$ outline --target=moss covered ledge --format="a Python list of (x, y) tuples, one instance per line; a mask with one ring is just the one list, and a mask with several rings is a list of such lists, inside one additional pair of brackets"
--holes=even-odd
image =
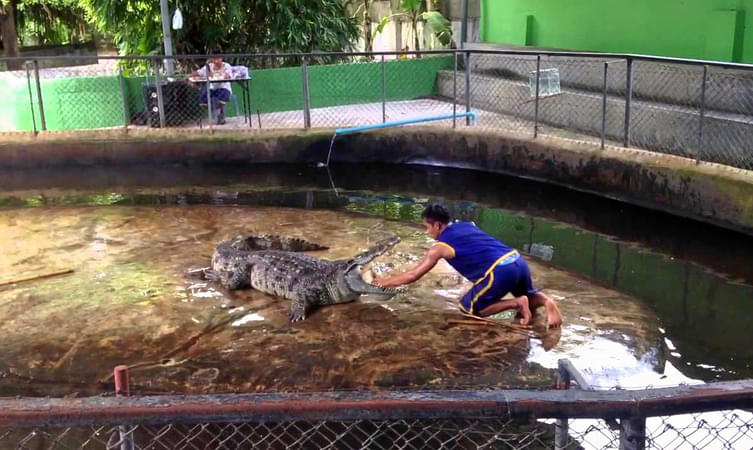
[[(697, 163), (691, 159), (640, 150), (609, 147), (602, 149), (595, 145), (558, 138), (540, 137), (534, 140), (530, 136), (479, 129), (453, 129), (434, 127), (405, 127), (337, 137), (333, 152), (333, 162), (420, 164), (438, 165), (509, 174), (556, 184), (661, 210), (753, 234), (753, 172), (711, 163)], [(87, 132), (62, 132), (0, 135), (0, 168), (9, 169), (77, 165), (110, 165), (156, 163), (214, 164), (301, 163), (314, 164), (325, 160), (333, 129), (267, 131), (249, 130), (224, 130), (150, 129), (138, 130), (111, 129)]]

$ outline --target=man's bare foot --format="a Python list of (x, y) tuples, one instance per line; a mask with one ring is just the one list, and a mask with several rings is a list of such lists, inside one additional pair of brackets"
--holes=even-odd
[(529, 307), (529, 302), (527, 296), (515, 297), (515, 301), (518, 307), (519, 314), (523, 317), (519, 320), (521, 325), (529, 325), (532, 318), (532, 314)]
[(545, 304), (545, 306), (547, 313), (547, 324), (548, 328), (555, 328), (560, 327), (563, 321), (561, 313), (557, 305), (554, 300), (548, 299)]

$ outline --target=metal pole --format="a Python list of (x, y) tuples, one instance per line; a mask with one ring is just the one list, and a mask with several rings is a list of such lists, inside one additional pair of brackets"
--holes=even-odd
[(461, 6), (462, 14), (460, 47), (461, 49), (464, 48), (464, 44), (467, 40), (467, 31), (468, 25), (467, 27), (468, 17), (468, 0), (461, 0)]
[[(466, 65), (465, 72), (465, 91), (466, 113), (468, 113), (471, 111), (471, 75), (470, 52), (465, 52), (465, 61)], [(471, 122), (470, 121), (470, 117), (466, 116), (466, 125), (469, 126)]]
[(644, 450), (646, 437), (645, 434), (645, 417), (635, 417), (631, 418), (623, 418), (620, 422), (621, 427), (620, 434), (620, 441), (619, 450)]
[(605, 146), (606, 124), (607, 100), (608, 73), (608, 62), (605, 62), (604, 65), (603, 88), (602, 111), (601, 137), (601, 147), (603, 150)]
[(122, 102), (122, 109), (124, 125), (124, 128), (127, 128), (129, 123), (129, 117), (126, 97), (125, 93), (124, 78), (122, 74), (122, 70), (123, 69), (119, 68), (118, 72), (120, 91)]
[(154, 61), (155, 78), (156, 90), (157, 94), (158, 106), (158, 110), (160, 121), (160, 128), (164, 128), (165, 124), (164, 99), (161, 84), (161, 79), (158, 61)]
[[(567, 418), (556, 419), (555, 428), (555, 450), (561, 450), (567, 448), (569, 439), (569, 427)], [(567, 390), (570, 386), (570, 373), (567, 367), (563, 362), (567, 361), (562, 359), (558, 361), (558, 366), (556, 388), (562, 390)]]
[(625, 109), (624, 132), (624, 139), (623, 146), (628, 148), (630, 141), (630, 132), (631, 110), (631, 105), (633, 86), (633, 60), (630, 58), (627, 59), (626, 76), (626, 96)]
[(453, 82), (453, 129), (457, 128), (456, 127), (457, 103), (457, 83), (458, 61), (458, 54), (457, 50), (454, 54), (454, 59)]
[(31, 79), (30, 70), (28, 62), (24, 65), (26, 66), (27, 82), (29, 97), (31, 117), (32, 121), (33, 131), (36, 135), (38, 132), (36, 126), (36, 120), (34, 111), (33, 100), (33, 95), (31, 85)]
[(382, 81), (382, 111), (383, 123), (386, 123), (386, 68), (385, 57), (383, 54), (381, 57)]
[(211, 92), (210, 88), (211, 84), (209, 80), (211, 79), (211, 69), (209, 64), (207, 64), (207, 80), (205, 84), (207, 103), (207, 110), (208, 126), (211, 132), (213, 132), (213, 122), (212, 124), (213, 116), (213, 108), (211, 96)]
[(302, 60), (301, 71), (302, 69), (302, 88), (303, 92), (304, 114), (304, 128), (309, 129), (311, 126), (310, 98), (309, 93), (309, 85), (307, 65), (307, 61), (305, 57)]
[(703, 70), (700, 105), (699, 120), (698, 143), (698, 149), (696, 153), (696, 164), (700, 163), (700, 154), (703, 150), (703, 128), (705, 116), (705, 103), (706, 89), (708, 70), (708, 65), (704, 65)]
[[(130, 392), (128, 366), (124, 365), (119, 365), (115, 367), (113, 372), (115, 385), (115, 393), (117, 397), (129, 396)], [(120, 450), (134, 450), (133, 427), (129, 427), (122, 425), (117, 426), (120, 439)]]
[(41, 130), (46, 132), (46, 123), (43, 102), (41, 86), (39, 71), (39, 67), (38, 60), (35, 59), (33, 62), (35, 75), (39, 109)]
[(166, 59), (165, 60), (167, 77), (172, 77), (174, 74), (174, 61), (172, 58), (173, 53), (172, 50), (172, 43), (170, 29), (170, 20), (167, 0), (160, 0), (160, 6), (163, 36), (164, 46)]
[(540, 71), (541, 55), (537, 55), (536, 69), (535, 94), (534, 128), (534, 138), (538, 137), (538, 127), (539, 111), (540, 77)]

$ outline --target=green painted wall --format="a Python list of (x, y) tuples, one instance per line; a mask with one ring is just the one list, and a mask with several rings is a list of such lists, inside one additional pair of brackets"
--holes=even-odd
[(691, 0), (669, 1), (641, 0), (584, 0), (565, 2), (554, 0), (482, 0), (481, 38), (488, 42), (536, 46), (563, 49), (644, 54), (753, 63), (753, 0)]
[[(104, 77), (66, 78), (42, 80), (42, 91), (47, 129), (52, 131), (123, 126), (123, 98), (118, 77)], [(359, 103), (380, 102), (382, 97), (381, 62), (309, 66), (310, 99), (312, 108)], [(301, 68), (287, 68), (256, 70), (252, 73), (251, 93), (252, 111), (263, 113), (303, 109)], [(386, 83), (387, 99), (392, 101), (436, 94), (436, 71), (452, 69), (453, 57), (431, 57), (433, 58), (388, 61), (386, 65)], [(28, 88), (24, 79), (0, 80), (0, 95), (5, 101), (0, 104), (0, 131), (29, 131), (33, 130), (30, 110)], [(143, 109), (142, 86), (144, 77), (124, 78), (124, 88), (129, 118)], [(233, 82), (233, 90), (242, 108), (242, 88)], [(38, 130), (40, 126), (36, 94), (32, 91)], [(238, 115), (231, 103), (228, 116)]]

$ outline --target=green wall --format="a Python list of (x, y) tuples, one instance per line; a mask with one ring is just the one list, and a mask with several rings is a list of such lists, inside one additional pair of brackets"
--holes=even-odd
[(671, 1), (639, 0), (628, 1), (604, 0), (584, 0), (565, 2), (554, 0), (482, 0), (482, 41), (563, 49), (644, 54), (753, 63), (753, 0), (693, 0)]
[[(41, 84), (47, 129), (52, 131), (123, 126), (123, 98), (117, 76), (43, 79)], [(359, 103), (380, 102), (382, 97), (381, 62), (356, 63), (309, 66), (309, 87), (312, 108)], [(263, 113), (303, 109), (301, 68), (287, 68), (253, 70), (251, 86), (251, 111)], [(409, 99), (436, 93), (436, 71), (452, 69), (453, 57), (432, 57), (423, 59), (395, 60), (386, 63), (386, 92), (388, 101)], [(0, 94), (4, 100), (0, 105), (0, 131), (29, 131), (33, 130), (26, 79), (0, 80)], [(142, 87), (143, 77), (124, 78), (124, 89), (129, 118), (143, 109)], [(233, 82), (233, 90), (242, 108), (242, 88)], [(40, 126), (36, 93), (34, 89), (32, 94), (38, 130)], [(231, 103), (227, 115), (238, 115)]]

